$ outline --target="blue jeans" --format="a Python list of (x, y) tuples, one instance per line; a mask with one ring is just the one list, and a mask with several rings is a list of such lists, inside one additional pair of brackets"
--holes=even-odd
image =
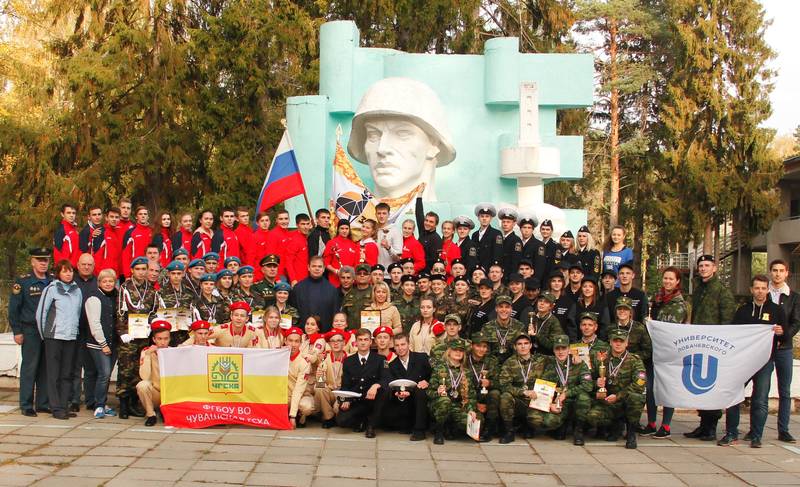
[(777, 349), (773, 355), (773, 359), (777, 380), (779, 398), (778, 421), (777, 420), (778, 431), (788, 433), (789, 431), (790, 410), (792, 402), (790, 388), (792, 380), (793, 368), (793, 351), (791, 347), (784, 349)]
[(86, 346), (86, 337), (79, 336), (77, 340), (76, 357), (74, 362), (73, 379), (72, 387), (70, 397), (70, 404), (81, 404), (81, 389), (83, 385), (84, 402), (88, 406), (95, 403), (94, 394), (96, 386), (97, 372), (93, 360), (90, 355), (89, 350)]
[(740, 403), (730, 407), (725, 410), (726, 424), (726, 434), (733, 436), (736, 439), (738, 439), (739, 433), (738, 427), (740, 422)]
[(107, 400), (107, 394), (110, 380), (110, 376), (116, 361), (116, 350), (112, 349), (112, 355), (105, 355), (100, 349), (88, 348), (87, 349), (92, 359), (97, 372), (97, 376), (93, 395), (95, 402), (95, 407), (101, 407), (105, 408)]
[(771, 358), (753, 377), (753, 389), (751, 399), (751, 438), (761, 440), (764, 428), (768, 415), (768, 406), (771, 378), (774, 367), (774, 363)]

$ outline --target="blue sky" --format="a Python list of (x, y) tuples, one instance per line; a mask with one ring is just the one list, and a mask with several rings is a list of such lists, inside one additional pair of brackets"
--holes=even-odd
[(772, 19), (773, 23), (766, 31), (766, 40), (777, 54), (771, 65), (777, 72), (771, 97), (773, 114), (763, 125), (777, 129), (778, 134), (792, 133), (800, 123), (800, 55), (797, 46), (797, 31), (800, 18), (800, 0), (760, 0), (765, 8), (767, 18)]

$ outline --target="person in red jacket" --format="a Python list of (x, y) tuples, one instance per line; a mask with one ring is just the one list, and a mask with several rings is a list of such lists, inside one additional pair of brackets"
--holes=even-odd
[(267, 247), (269, 240), (270, 228), (271, 220), (268, 212), (261, 212), (256, 216), (257, 229), (253, 232), (251, 240), (251, 252), (247, 264), (255, 268), (254, 277), (254, 282), (260, 282), (264, 277), (260, 264), (261, 260), (269, 254)]
[(338, 274), (339, 269), (344, 266), (349, 266), (354, 268), (358, 263), (360, 250), (357, 244), (350, 239), (350, 223), (345, 220), (340, 220), (337, 225), (337, 235), (326, 244), (323, 256), (325, 267), (328, 272), (328, 279), (337, 289), (340, 285)]
[(212, 251), (212, 244), (213, 232), (212, 227), (214, 223), (214, 214), (209, 210), (202, 210), (198, 216), (197, 227), (193, 234), (191, 242), (190, 254), (192, 259), (202, 258), (208, 253)]
[(75, 267), (77, 267), (77, 262), (82, 252), (79, 243), (79, 235), (76, 224), (76, 218), (77, 212), (76, 207), (68, 203), (61, 206), (61, 215), (62, 219), (54, 233), (54, 240), (53, 261), (58, 262), (64, 260), (68, 260)]
[(159, 262), (162, 268), (166, 268), (167, 265), (173, 261), (172, 237), (173, 232), (172, 225), (172, 215), (168, 212), (161, 212), (152, 232), (153, 236), (152, 244), (158, 247), (159, 251)]
[(96, 265), (95, 270), (96, 274), (105, 269), (113, 269), (117, 276), (122, 276), (122, 234), (119, 227), (120, 217), (120, 208), (112, 207), (106, 211), (106, 222), (103, 227), (102, 238), (99, 251), (95, 255), (95, 259)]
[(442, 223), (442, 249), (440, 255), (441, 259), (445, 262), (447, 275), (451, 275), (451, 267), (454, 260), (461, 258), (461, 248), (453, 242), (454, 235), (457, 238), (455, 234), (455, 227), (453, 221), (448, 220)]
[(371, 268), (377, 264), (379, 251), (376, 241), (374, 240), (377, 227), (377, 221), (370, 219), (366, 219), (362, 224), (361, 232), (362, 234), (362, 239), (358, 242), (359, 248), (359, 263), (367, 263)]
[(120, 221), (118, 225), (118, 229), (122, 237), (135, 223), (131, 219), (132, 208), (132, 204), (131, 200), (125, 197), (119, 199), (118, 207), (120, 210)]
[(173, 255), (178, 249), (182, 248), (189, 252), (191, 248), (193, 217), (192, 213), (183, 213), (180, 217), (179, 226), (178, 230), (171, 236), (171, 243)]
[(211, 245), (213, 251), (218, 253), (223, 261), (230, 257), (240, 257), (240, 247), (238, 238), (234, 230), (234, 225), (236, 220), (235, 213), (232, 208), (224, 208), (221, 213), (220, 220), (220, 226), (214, 233)]
[(312, 223), (310, 216), (304, 213), (299, 213), (295, 218), (297, 230), (289, 232), (284, 256), (280, 259), (285, 262), (285, 266), (289, 281), (292, 286), (306, 278), (308, 275), (308, 235), (311, 233)]
[(253, 237), (253, 230), (250, 225), (250, 214), (248, 208), (239, 206), (236, 210), (236, 219), (237, 223), (234, 227), (234, 231), (236, 234), (239, 241), (240, 249), (240, 259), (245, 266), (251, 259), (250, 253), (252, 253)]
[(152, 239), (152, 229), (148, 226), (149, 220), (149, 213), (147, 208), (143, 206), (138, 206), (135, 213), (136, 219), (136, 224), (125, 232), (122, 241), (123, 246), (122, 259), (123, 272), (126, 277), (130, 277), (131, 267), (131, 262), (137, 257), (144, 256), (146, 250)]
[(411, 258), (414, 263), (414, 273), (417, 274), (424, 269), (426, 265), (424, 248), (414, 236), (415, 225), (414, 221), (407, 219), (402, 223), (403, 245), (403, 251), (401, 257), (401, 259)]
[(79, 234), (79, 245), (81, 252), (90, 254), (95, 260), (94, 274), (96, 275), (100, 272), (97, 265), (98, 255), (101, 250), (101, 245), (103, 241), (103, 236), (104, 228), (102, 223), (103, 217), (103, 211), (99, 206), (93, 205), (88, 208), (88, 222), (81, 230)]

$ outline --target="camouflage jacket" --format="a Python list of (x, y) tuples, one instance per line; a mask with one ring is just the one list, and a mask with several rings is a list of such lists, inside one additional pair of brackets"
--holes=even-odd
[(465, 360), (465, 367), (469, 373), (470, 379), (473, 387), (479, 392), (481, 388), (480, 384), (481, 372), (485, 370), (486, 378), (491, 382), (489, 389), (499, 389), (498, 377), (500, 372), (500, 365), (497, 358), (488, 353), (483, 359), (479, 361), (475, 360), (471, 353), (467, 352)]
[(593, 383), (592, 376), (586, 364), (582, 362), (578, 364), (572, 363), (571, 357), (568, 356), (566, 362), (567, 369), (561, 363), (561, 371), (567, 373), (567, 385), (561, 383), (557, 369), (558, 359), (554, 356), (545, 356), (542, 360), (537, 363), (535, 367), (536, 373), (536, 378), (556, 383), (559, 387), (566, 388), (566, 396), (568, 400), (576, 397), (581, 393), (590, 394), (593, 388)]
[[(644, 394), (646, 383), (646, 372), (643, 361), (633, 353), (623, 354), (624, 359), (615, 357), (610, 353), (605, 361), (606, 371), (606, 388), (609, 395), (616, 394), (619, 399), (625, 399), (625, 396), (632, 393), (639, 394)], [(620, 366), (618, 370), (614, 370), (616, 366)]]
[(700, 280), (696, 283), (692, 298), (692, 323), (697, 324), (726, 324), (730, 323), (736, 310), (736, 305), (731, 291), (725, 287), (716, 275), (706, 282)]
[(151, 319), (157, 308), (156, 292), (153, 285), (146, 281), (140, 284), (136, 284), (132, 278), (128, 278), (121, 286), (118, 294), (117, 319), (117, 332), (121, 335), (128, 333), (128, 314), (147, 314)]
[[(427, 393), (430, 400), (434, 400), (440, 397), (438, 393), (438, 389), (440, 385), (444, 385), (447, 389), (448, 396), (455, 403), (467, 411), (472, 411), (476, 410), (476, 391), (469, 379), (470, 371), (463, 367), (459, 366), (454, 366), (445, 359), (433, 367), (430, 381)], [(461, 374), (461, 379), (457, 385), (458, 392), (455, 398), (451, 395), (453, 387), (452, 388), (451, 380), (458, 378)]]
[[(443, 355), (447, 350), (448, 346), (452, 339), (447, 339), (445, 335), (443, 335), (437, 339), (437, 343), (432, 347), (429, 355), (429, 359), (432, 367), (436, 365), (439, 362), (443, 360)], [(471, 342), (469, 340), (465, 340), (468, 346), (471, 346)], [(468, 354), (469, 352), (469, 348), (465, 353)]]
[(526, 360), (522, 359), (519, 355), (515, 354), (504, 362), (500, 370), (498, 382), (499, 388), (502, 393), (509, 393), (514, 397), (520, 399), (524, 399), (524, 391), (529, 390), (533, 390), (536, 378), (536, 366), (546, 358), (540, 355), (532, 355)]
[(393, 303), (400, 313), (403, 332), (408, 333), (419, 317), (419, 299), (415, 297), (408, 302), (402, 295), (394, 299)]
[(361, 311), (370, 303), (372, 287), (370, 286), (364, 289), (360, 289), (354, 286), (344, 294), (341, 305), (341, 309), (347, 316), (349, 329), (357, 329), (361, 327)]
[(192, 303), (192, 308), (193, 320), (201, 320), (208, 321), (212, 323), (220, 324), (225, 323), (225, 321), (221, 321), (217, 318), (221, 316), (220, 311), (223, 306), (219, 297), (212, 295), (211, 299), (208, 300), (202, 295)]
[[(566, 334), (561, 325), (561, 321), (552, 313), (550, 313), (544, 317), (534, 316), (534, 322), (536, 326), (536, 331), (535, 336), (532, 336), (534, 343), (534, 350), (538, 353), (546, 355), (553, 355), (553, 343), (555, 336)], [(534, 330), (527, 330), (527, 333), (530, 333)]]
[(488, 322), (481, 330), (489, 344), (490, 354), (495, 356), (499, 361), (504, 362), (514, 353), (514, 339), (521, 334), (527, 333), (526, 327), (519, 321), (509, 317), (509, 323), (504, 326), (496, 319)]
[(194, 295), (189, 288), (183, 285), (177, 291), (169, 283), (166, 287), (162, 287), (157, 293), (156, 306), (159, 308), (184, 308), (189, 309), (194, 299)]
[(261, 310), (266, 308), (266, 301), (262, 294), (257, 292), (251, 288), (250, 293), (245, 292), (245, 291), (237, 286), (233, 291), (232, 296), (234, 301), (244, 301), (250, 306), (252, 310)]
[(682, 295), (678, 294), (667, 303), (659, 306), (655, 301), (652, 302), (651, 307), (651, 317), (656, 320), (672, 323), (685, 323), (688, 316), (687, 304)]
[(637, 355), (643, 362), (647, 362), (651, 360), (652, 356), (652, 341), (646, 328), (643, 324), (636, 321), (630, 321), (628, 326), (621, 326), (618, 322), (610, 325), (609, 332), (617, 327), (628, 332), (628, 343), (627, 350), (632, 353)]

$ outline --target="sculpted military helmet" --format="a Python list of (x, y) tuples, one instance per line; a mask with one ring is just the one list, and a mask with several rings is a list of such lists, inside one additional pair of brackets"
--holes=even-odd
[(359, 162), (366, 163), (367, 159), (364, 149), (366, 136), (364, 127), (365, 121), (372, 117), (385, 116), (397, 116), (406, 118), (421, 128), (439, 149), (437, 157), (437, 166), (443, 166), (455, 160), (456, 153), (446, 118), (444, 108), (436, 93), (424, 83), (406, 78), (393, 77), (380, 80), (371, 86), (363, 96), (352, 121), (352, 129), (347, 148), (350, 154)]

